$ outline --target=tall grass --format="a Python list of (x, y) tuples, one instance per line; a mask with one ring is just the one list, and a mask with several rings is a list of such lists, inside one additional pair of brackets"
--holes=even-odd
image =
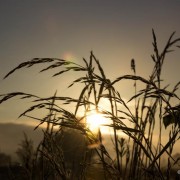
[[(41, 158), (42, 166), (41, 170), (42, 172), (41, 177), (44, 178), (45, 161), (50, 163), (56, 173), (56, 178), (65, 179), (88, 179), (88, 173), (93, 165), (93, 163), (100, 164), (103, 174), (101, 179), (170, 179), (172, 176), (172, 167), (179, 162), (172, 157), (174, 146), (179, 139), (180, 125), (179, 112), (180, 114), (180, 104), (175, 105), (171, 105), (171, 99), (175, 99), (179, 102), (180, 98), (176, 93), (178, 90), (180, 83), (179, 81), (172, 90), (168, 90), (168, 86), (163, 87), (161, 76), (163, 66), (167, 53), (171, 52), (174, 47), (178, 46), (180, 38), (174, 39), (174, 32), (169, 38), (161, 54), (158, 48), (156, 36), (153, 29), (153, 44), (154, 52), (152, 56), (152, 61), (154, 65), (152, 72), (148, 79), (137, 75), (134, 58), (131, 62), (131, 67), (134, 73), (133, 75), (125, 75), (118, 77), (114, 80), (110, 80), (106, 75), (99, 61), (91, 51), (89, 60), (83, 59), (84, 65), (80, 65), (63, 59), (51, 58), (35, 58), (30, 61), (24, 62), (19, 65), (7, 74), (5, 79), (17, 70), (27, 67), (31, 67), (38, 64), (48, 64), (48, 66), (40, 71), (43, 72), (52, 69), (59, 71), (52, 76), (59, 76), (69, 71), (85, 73), (73, 81), (69, 88), (75, 84), (81, 84), (83, 87), (80, 92), (79, 97), (75, 98), (69, 97), (63, 97), (55, 95), (51, 97), (43, 98), (30, 94), (19, 92), (15, 92), (3, 95), (1, 95), (0, 103), (4, 102), (16, 96), (20, 96), (22, 99), (27, 98), (31, 98), (34, 104), (28, 109), (20, 115), (34, 119), (39, 121), (38, 129), (40, 124), (46, 123), (47, 126), (44, 132), (44, 139), (38, 148), (37, 152)], [(64, 159), (62, 147), (58, 145), (54, 138), (58, 134), (62, 135), (67, 129), (72, 129), (81, 133), (86, 143), (86, 149), (84, 152), (84, 158), (78, 163), (82, 164), (80, 173), (73, 175), (73, 172), (67, 168), (67, 165)], [(115, 159), (113, 154), (109, 154), (102, 140), (104, 136), (99, 128), (98, 133), (92, 132), (85, 123), (87, 112), (94, 110), (110, 120), (108, 125), (113, 131), (113, 135), (112, 139), (115, 152)], [(124, 101), (116, 85), (121, 83), (122, 80), (133, 81), (135, 92), (127, 103)], [(50, 111), (44, 118), (34, 117), (30, 114), (35, 110), (45, 110)], [(73, 113), (58, 105), (59, 100), (65, 104), (75, 104), (75, 110)], [(168, 142), (162, 142), (162, 131), (163, 128), (169, 126), (166, 130), (169, 137)], [(103, 108), (100, 103), (104, 98), (109, 102), (110, 106), (109, 110)], [(165, 172), (162, 167), (162, 158), (165, 154), (167, 161)], [(158, 126), (158, 144), (153, 141), (154, 134)], [(95, 161), (93, 158), (88, 147), (94, 147), (93, 151), (96, 155)], [(133, 109), (127, 104), (131, 101), (136, 102)], [(136, 84), (144, 84), (146, 88), (138, 89)], [(125, 139), (119, 135), (119, 131), (125, 134), (129, 138)], [(58, 132), (54, 130), (55, 125), (59, 127)], [(79, 110), (84, 111), (83, 115), (79, 115)]]

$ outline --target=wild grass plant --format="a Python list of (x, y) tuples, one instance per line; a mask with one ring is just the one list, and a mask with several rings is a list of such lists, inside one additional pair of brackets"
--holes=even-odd
[[(40, 71), (43, 72), (53, 69), (59, 71), (52, 76), (59, 76), (70, 71), (75, 72), (81, 72), (82, 76), (72, 82), (69, 86), (70, 89), (75, 84), (83, 86), (78, 98), (57, 96), (48, 97), (44, 98), (34, 95), (22, 92), (15, 92), (1, 95), (0, 104), (16, 96), (20, 96), (23, 99), (30, 98), (34, 104), (28, 109), (20, 115), (40, 121), (37, 127), (41, 124), (46, 123), (46, 129), (44, 132), (44, 137), (37, 150), (37, 158), (41, 159), (40, 177), (44, 179), (49, 167), (52, 179), (90, 179), (90, 177), (94, 179), (125, 179), (171, 179), (173, 166), (178, 163), (178, 159), (173, 159), (173, 150), (175, 145), (180, 138), (179, 134), (180, 130), (180, 103), (176, 105), (170, 103), (174, 100), (179, 101), (178, 90), (180, 83), (179, 81), (172, 90), (168, 90), (168, 86), (163, 87), (161, 75), (164, 63), (167, 53), (171, 52), (174, 47), (180, 47), (178, 45), (180, 38), (174, 40), (174, 32), (169, 38), (162, 52), (160, 54), (155, 33), (152, 30), (154, 54), (151, 57), (154, 64), (152, 72), (147, 79), (137, 75), (136, 71), (135, 60), (131, 60), (131, 67), (133, 71), (133, 75), (124, 75), (112, 80), (107, 77), (99, 61), (91, 51), (89, 61), (83, 58), (84, 65), (77, 64), (73, 62), (62, 59), (54, 58), (35, 58), (29, 61), (21, 63), (4, 77), (6, 78), (18, 70), (25, 67), (29, 68), (35, 65), (42, 64), (48, 64), (48, 66)], [(63, 140), (63, 134), (71, 129), (83, 137), (85, 148), (82, 152), (83, 156), (79, 160), (79, 170), (75, 173), (67, 163), (64, 156), (63, 147), (61, 143)], [(87, 114), (91, 111), (95, 111), (107, 118), (109, 122), (108, 126), (112, 129), (113, 134), (112, 139), (115, 152), (115, 159), (113, 154), (109, 153), (103, 141), (103, 134), (100, 127), (96, 133), (87, 126), (86, 121)], [(135, 92), (127, 103), (123, 98), (123, 96), (116, 86), (121, 84), (122, 80), (133, 81)], [(30, 114), (35, 110), (45, 110), (50, 112), (43, 118), (35, 117)], [(71, 112), (63, 107), (59, 106), (57, 101), (67, 105), (75, 104), (75, 111)], [(170, 134), (167, 142), (162, 142), (162, 130), (165, 126), (166, 134)], [(109, 102), (110, 108), (105, 110), (100, 103), (104, 98)], [(158, 128), (158, 143), (154, 143), (153, 139), (157, 126)], [(95, 172), (99, 168), (101, 172), (99, 176), (92, 177), (91, 170)], [(167, 169), (163, 170), (162, 157), (167, 159), (165, 168)], [(145, 88), (138, 89), (137, 84), (143, 84)], [(134, 108), (130, 107), (128, 102), (134, 102)], [(119, 132), (126, 134), (127, 138), (121, 137)], [(57, 144), (56, 136), (60, 137)], [(81, 116), (79, 111), (84, 112)], [(54, 129), (58, 126), (58, 131)]]

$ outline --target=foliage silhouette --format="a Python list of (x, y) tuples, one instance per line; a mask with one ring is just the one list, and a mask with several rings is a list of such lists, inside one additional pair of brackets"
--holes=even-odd
[[(173, 90), (167, 90), (167, 87), (162, 87), (162, 83), (161, 75), (164, 63), (167, 53), (172, 52), (172, 48), (177, 47), (180, 40), (180, 38), (174, 39), (174, 33), (172, 33), (161, 53), (158, 51), (157, 39), (154, 30), (152, 30), (154, 52), (152, 58), (154, 65), (152, 72), (148, 79), (140, 76), (136, 75), (136, 71), (135, 60), (131, 61), (131, 68), (134, 74), (121, 76), (111, 81), (106, 75), (98, 59), (97, 59), (91, 51), (89, 61), (83, 58), (84, 65), (80, 65), (63, 59), (53, 58), (35, 58), (30, 61), (24, 62), (19, 65), (7, 74), (4, 78), (6, 78), (16, 71), (22, 68), (29, 67), (39, 64), (49, 64), (39, 72), (44, 72), (51, 69), (59, 71), (52, 76), (57, 76), (70, 72), (80, 72), (86, 74), (74, 80), (68, 87), (70, 88), (75, 84), (85, 85), (80, 92), (78, 98), (56, 96), (56, 92), (53, 97), (42, 98), (34, 95), (21, 92), (17, 92), (1, 95), (0, 103), (4, 102), (14, 97), (19, 96), (23, 99), (31, 98), (34, 104), (19, 116), (29, 117), (40, 121), (40, 124), (46, 123), (47, 127), (44, 133), (44, 138), (37, 151), (42, 159), (42, 178), (45, 174), (45, 169), (44, 162), (48, 160), (51, 164), (51, 166), (56, 172), (56, 177), (63, 179), (83, 179), (87, 178), (88, 166), (92, 167), (94, 163), (101, 164), (104, 179), (169, 179), (171, 175), (171, 164), (173, 149), (175, 144), (179, 139), (179, 134), (180, 130), (179, 123), (179, 110), (174, 109), (180, 105), (172, 105), (170, 100), (174, 99), (179, 102), (180, 99), (177, 93), (180, 84), (179, 81)], [(78, 175), (74, 176), (67, 168), (62, 149), (53, 140), (55, 132), (54, 127), (59, 125), (59, 131), (60, 135), (66, 129), (72, 129), (82, 134), (86, 141), (86, 146), (89, 147), (95, 144), (94, 148), (97, 158), (95, 161), (89, 161), (84, 152), (84, 156), (83, 167)], [(113, 131), (113, 135), (112, 139), (116, 156), (115, 160), (108, 152), (102, 140), (103, 136), (100, 128), (96, 134), (87, 127), (86, 122), (87, 113), (94, 110), (109, 119), (109, 124), (105, 126), (111, 127)], [(127, 103), (124, 101), (121, 94), (115, 86), (116, 84), (120, 84), (122, 80), (129, 80), (134, 82), (135, 94), (132, 95)], [(46, 110), (50, 112), (44, 118), (34, 117), (29, 114), (35, 110)], [(171, 126), (167, 133), (169, 132), (169, 138), (167, 142), (162, 142), (162, 136), (163, 123), (165, 127)], [(58, 105), (59, 101), (65, 104), (75, 104), (76, 107), (73, 113)], [(165, 153), (167, 161), (167, 167), (166, 172), (162, 171), (161, 159)], [(159, 127), (158, 142), (156, 146), (153, 141), (155, 127)], [(109, 110), (103, 108), (100, 103), (104, 98), (109, 102), (110, 106)], [(127, 135), (128, 139), (124, 140), (118, 135), (119, 131)], [(128, 102), (135, 101), (135, 106), (133, 111)], [(137, 89), (137, 83), (145, 85), (145, 88)], [(78, 118), (80, 109), (85, 113)], [(55, 152), (53, 148), (55, 146), (58, 148)], [(132, 126), (126, 126), (130, 122)], [(175, 159), (173, 163), (177, 163)], [(122, 162), (126, 162), (124, 166)]]

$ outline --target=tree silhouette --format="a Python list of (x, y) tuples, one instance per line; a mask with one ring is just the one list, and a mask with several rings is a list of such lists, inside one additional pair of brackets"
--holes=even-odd
[(19, 146), (16, 152), (17, 155), (23, 168), (25, 168), (26, 171), (29, 178), (31, 176), (33, 167), (33, 162), (35, 155), (34, 151), (33, 142), (30, 138), (29, 140), (28, 137), (26, 133), (24, 133), (24, 138), (19, 145)]

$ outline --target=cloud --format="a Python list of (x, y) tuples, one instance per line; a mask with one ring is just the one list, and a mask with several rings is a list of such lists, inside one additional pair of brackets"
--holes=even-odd
[(0, 123), (0, 135), (1, 139), (0, 144), (0, 151), (11, 155), (14, 160), (15, 156), (16, 158), (15, 153), (19, 143), (23, 140), (23, 132), (25, 132), (28, 136), (29, 138), (33, 140), (34, 144), (36, 147), (42, 138), (42, 133), (41, 129), (34, 130), (34, 127), (32, 126), (24, 125), (20, 124), (8, 123)]

